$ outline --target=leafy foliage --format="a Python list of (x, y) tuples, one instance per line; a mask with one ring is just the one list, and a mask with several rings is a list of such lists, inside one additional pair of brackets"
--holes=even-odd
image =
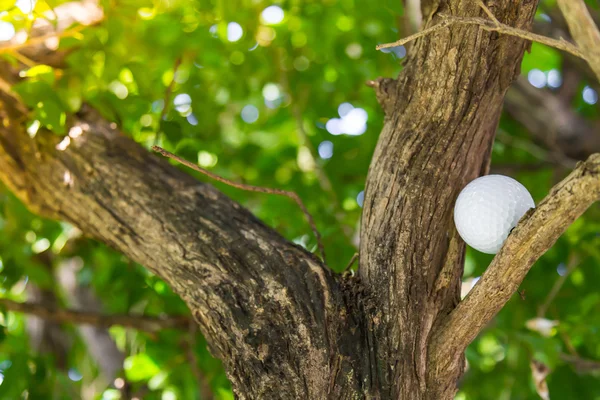
[[(342, 272), (355, 250), (366, 173), (384, 118), (372, 92), (364, 83), (379, 76), (397, 76), (407, 49), (402, 47), (385, 52), (375, 52), (375, 44), (394, 40), (408, 31), (401, 1), (342, 0), (270, 2), (259, 0), (171, 0), (103, 0), (104, 21), (61, 39), (59, 50), (69, 50), (65, 66), (31, 64), (23, 69), (23, 81), (14, 88), (31, 109), (30, 134), (44, 127), (63, 137), (68, 131), (69, 117), (87, 102), (143, 146), (158, 144), (226, 178), (245, 183), (294, 191), (305, 201), (323, 236), (331, 268)], [(469, 368), (456, 399), (537, 399), (529, 364), (534, 357), (553, 369), (548, 379), (552, 398), (600, 399), (600, 366), (583, 371), (563, 354), (600, 361), (600, 296), (595, 283), (600, 279), (600, 214), (597, 206), (582, 217), (536, 265), (523, 284), (524, 300), (516, 295), (467, 353)], [(187, 314), (185, 304), (159, 279), (102, 244), (79, 237), (75, 228), (67, 224), (43, 220), (31, 214), (5, 189), (0, 194), (0, 296), (23, 302), (33, 286), (56, 293), (60, 306), (70, 306), (54, 276), (61, 263), (77, 258), (77, 284), (93, 290), (106, 313)], [(119, 399), (124, 381), (132, 394), (141, 393), (144, 399), (192, 399), (201, 396), (196, 366), (218, 399), (233, 398), (219, 361), (212, 359), (201, 336), (189, 344), (190, 333), (170, 329), (154, 335), (113, 326), (109, 333), (126, 357), (119, 382), (101, 388), (90, 398)], [(67, 360), (62, 366), (52, 351), (35, 352), (26, 328), (30, 321), (21, 314), (0, 310), (0, 398), (74, 398), (101, 373), (93, 356), (74, 327), (63, 326), (63, 333), (71, 339)], [(544, 164), (539, 168), (512, 168), (511, 173), (529, 188), (537, 202), (566, 171), (553, 163), (550, 153), (532, 142), (529, 132), (518, 122), (504, 115), (493, 154), (493, 166)], [(297, 205), (285, 197), (244, 192), (215, 182), (216, 186), (290, 239), (314, 251), (317, 243)], [(35, 20), (48, 17), (64, 1), (0, 0), (0, 34), (9, 22), (16, 31), (30, 29)], [(548, 87), (560, 88), (547, 78), (560, 75), (564, 57), (556, 50), (535, 44), (523, 61), (522, 74), (541, 78)], [(591, 83), (583, 81), (570, 107), (585, 118), (598, 121), (598, 105), (581, 95)], [(492, 258), (468, 249), (464, 280), (480, 276)], [(560, 321), (545, 333), (530, 322), (537, 317)], [(558, 279), (565, 281), (542, 315), (538, 313)], [(13, 63), (23, 63), (23, 55), (8, 51), (2, 55)], [(544, 7), (553, 7), (553, 1), (544, 1)]]

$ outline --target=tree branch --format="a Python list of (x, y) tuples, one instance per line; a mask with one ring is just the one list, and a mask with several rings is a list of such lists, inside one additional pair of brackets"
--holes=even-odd
[(160, 317), (153, 317), (132, 315), (104, 314), (75, 310), (52, 308), (40, 303), (24, 302), (18, 302), (4, 298), (0, 298), (0, 307), (10, 311), (32, 315), (44, 319), (60, 323), (84, 324), (105, 328), (116, 325), (148, 332), (156, 332), (165, 329), (188, 329), (190, 318), (186, 316), (158, 318)]
[[(551, 22), (539, 19), (535, 21), (533, 28), (536, 33), (557, 39), (563, 38), (573, 43), (574, 41), (570, 34), (566, 20), (560, 10), (556, 7), (550, 7), (543, 11), (550, 17)], [(591, 87), (600, 92), (600, 82), (588, 62), (582, 59), (566, 53), (563, 61), (565, 65), (561, 68), (564, 75), (566, 69), (570, 68), (575, 69), (588, 81)], [(563, 76), (563, 87), (567, 82), (567, 77)]]
[(71, 118), (78, 131), (66, 148), (58, 145), (63, 138), (41, 129), (33, 139), (26, 132), (26, 116), (14, 107), (14, 101), (0, 91), (0, 116), (6, 122), (0, 126), (0, 178), (31, 210), (47, 217), (71, 222), (88, 235), (106, 243), (159, 276), (186, 302), (206, 339), (213, 356), (221, 358), (239, 398), (326, 398), (334, 378), (335, 391), (356, 390), (358, 380), (351, 374), (331, 375), (329, 360), (340, 352), (339, 346), (353, 344), (355, 351), (339, 363), (361, 375), (361, 333), (350, 329), (357, 321), (338, 317), (347, 308), (340, 285), (335, 276), (314, 255), (286, 240), (239, 205), (209, 185), (202, 183), (149, 152), (114, 128), (95, 111), (86, 106)]
[(583, 160), (593, 153), (600, 152), (600, 123), (587, 120), (576, 112), (555, 93), (547, 89), (539, 89), (532, 86), (525, 77), (519, 77), (508, 91), (504, 101), (505, 109), (510, 115), (528, 129), (535, 141), (541, 144), (553, 154), (562, 154), (570, 159)]
[(577, 218), (594, 202), (600, 199), (600, 154), (594, 154), (586, 161), (581, 163), (571, 174), (553, 188), (550, 193), (535, 209), (528, 212), (509, 236), (504, 245), (480, 279), (464, 300), (452, 311), (440, 327), (430, 349), (430, 354), (440, 362), (439, 368), (459, 356), (482, 329), (508, 301), (515, 292), (535, 261), (550, 248), (573, 221)]
[(557, 4), (564, 16), (572, 36), (582, 52), (585, 54), (585, 58), (594, 72), (600, 82), (600, 32), (588, 10), (584, 0), (557, 0)]
[(561, 353), (560, 358), (567, 363), (572, 364), (578, 373), (588, 373), (600, 370), (600, 361), (585, 359), (580, 357), (576, 355), (572, 355)]
[(579, 50), (575, 45), (563, 39), (558, 40), (513, 27), (497, 22), (497, 20), (491, 20), (475, 17), (461, 17), (457, 16), (441, 15), (442, 19), (438, 24), (423, 30), (417, 33), (391, 43), (381, 44), (376, 46), (376, 50), (400, 46), (416, 39), (430, 34), (441, 29), (457, 24), (470, 25), (476, 25), (487, 31), (496, 32), (506, 35), (517, 37), (523, 39), (537, 42), (569, 53), (579, 58), (586, 59), (586, 55)]
[[(376, 345), (376, 369), (383, 388), (381, 398), (417, 398), (414, 393), (427, 392), (429, 399), (453, 399), (456, 393), (456, 382), (464, 371), (463, 354), (458, 353), (440, 369), (428, 354), (430, 341), (444, 319), (460, 300), (460, 279), (464, 262), (464, 243), (457, 235), (452, 223), (452, 205), (461, 188), (469, 181), (486, 172), (505, 92), (518, 75), (523, 52), (531, 44), (518, 37), (498, 34), (474, 27), (466, 27), (440, 15), (438, 10), (432, 20), (424, 16), (425, 28), (431, 35), (421, 35), (412, 47), (412, 52), (397, 80), (387, 86), (389, 90), (381, 91), (382, 81), (369, 82), (377, 89), (378, 98), (386, 110), (386, 118), (368, 173), (361, 225), (359, 278), (373, 298), (373, 341)], [(487, 2), (494, 5), (494, 16), (505, 25), (524, 31), (530, 30), (537, 2)], [(467, 19), (480, 17), (484, 13), (476, 1), (442, 1), (439, 9)], [(430, 29), (433, 23), (447, 24), (448, 29)], [(427, 1), (434, 10), (440, 2)], [(493, 27), (493, 20), (485, 23)]]

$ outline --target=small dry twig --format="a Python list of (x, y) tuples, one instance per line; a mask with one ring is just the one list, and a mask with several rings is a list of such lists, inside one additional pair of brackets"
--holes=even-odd
[(479, 5), (489, 18), (496, 26), (500, 26), (502, 25), (501, 23), (495, 16), (491, 11), (482, 1), (478, 1), (478, 3)]
[(315, 236), (320, 253), (324, 262), (326, 262), (325, 252), (321, 237), (314, 220), (312, 216), (298, 195), (294, 192), (278, 189), (268, 188), (239, 183), (226, 179), (176, 155), (156, 145), (151, 148), (165, 157), (172, 159), (215, 180), (230, 186), (243, 190), (284, 196), (289, 198), (295, 201), (305, 216)]
[(403, 45), (411, 41), (455, 24), (474, 25), (480, 26), (482, 29), (537, 42), (569, 53), (582, 59), (587, 60), (585, 54), (575, 45), (561, 38), (558, 40), (513, 27), (500, 23), (497, 19), (486, 6), (481, 3), (479, 4), (490, 19), (486, 19), (474, 17), (460, 17), (456, 16), (440, 15), (443, 18), (441, 22), (420, 32), (391, 43), (377, 45), (375, 49), (379, 50)]
[(600, 361), (585, 359), (580, 357), (576, 355), (572, 355), (561, 353), (560, 358), (564, 361), (573, 365), (578, 372), (583, 373), (587, 373), (600, 370)]
[(357, 252), (355, 253), (354, 253), (349, 262), (345, 268), (344, 271), (350, 270), (350, 269), (355, 262), (358, 258), (359, 257), (359, 253)]

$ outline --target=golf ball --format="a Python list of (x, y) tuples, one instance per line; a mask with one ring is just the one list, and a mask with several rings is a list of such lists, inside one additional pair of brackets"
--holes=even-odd
[(473, 180), (462, 190), (457, 199), (454, 210), (454, 216), (455, 224), (459, 234), (467, 244), (475, 249), (488, 254), (495, 254), (499, 251), (510, 232), (516, 225), (522, 216), (531, 208), (535, 207), (534, 201), (526, 188), (517, 181), (509, 177), (501, 175), (488, 175)]

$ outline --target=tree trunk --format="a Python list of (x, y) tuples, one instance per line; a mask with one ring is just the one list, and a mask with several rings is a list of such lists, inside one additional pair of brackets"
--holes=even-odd
[[(412, 56), (397, 81), (381, 79), (377, 88), (380, 100), (386, 112), (386, 120), (369, 171), (361, 230), (360, 275), (367, 287), (373, 289), (375, 307), (371, 318), (379, 363), (376, 379), (383, 398), (418, 399), (452, 399), (456, 389), (456, 382), (463, 372), (463, 354), (456, 354), (454, 360), (437, 360), (434, 354), (428, 354), (429, 339), (438, 322), (454, 308), (460, 299), (460, 279), (462, 275), (464, 244), (457, 236), (452, 221), (452, 206), (460, 190), (469, 181), (487, 171), (495, 132), (501, 112), (504, 94), (519, 72), (520, 60), (528, 44), (522, 40), (486, 32), (474, 26), (456, 26), (425, 37), (414, 46)], [(537, 1), (488, 2), (493, 13), (502, 23), (524, 29), (530, 28)], [(475, 1), (441, 2), (436, 14), (478, 16), (483, 12)], [(444, 361), (444, 369), (430, 367)], [(428, 25), (438, 23), (441, 17), (434, 17)]]
[[(398, 80), (380, 79), (375, 84), (378, 98), (386, 112), (385, 124), (369, 171), (361, 230), (359, 277), (336, 276), (309, 252), (289, 242), (211, 186), (199, 182), (135, 144), (86, 106), (74, 117), (70, 137), (60, 138), (48, 132), (40, 132), (32, 140), (25, 131), (26, 108), (4, 93), (0, 97), (0, 179), (34, 211), (42, 215), (71, 222), (87, 234), (109, 244), (164, 279), (189, 306), (214, 355), (222, 359), (238, 399), (369, 399), (452, 400), (464, 368), (464, 343), (441, 352), (446, 340), (439, 328), (459, 302), (464, 246), (452, 225), (451, 211), (455, 198), (465, 183), (486, 171), (505, 92), (518, 73), (521, 58), (529, 43), (519, 39), (488, 32), (474, 25), (453, 25), (420, 38), (412, 45), (412, 52)], [(423, 1), (424, 26), (433, 26), (448, 15), (486, 17), (476, 1), (464, 0)], [(537, 0), (486, 1), (487, 5), (502, 23), (522, 29), (530, 29)], [(5, 67), (0, 76), (14, 82), (16, 73)]]

